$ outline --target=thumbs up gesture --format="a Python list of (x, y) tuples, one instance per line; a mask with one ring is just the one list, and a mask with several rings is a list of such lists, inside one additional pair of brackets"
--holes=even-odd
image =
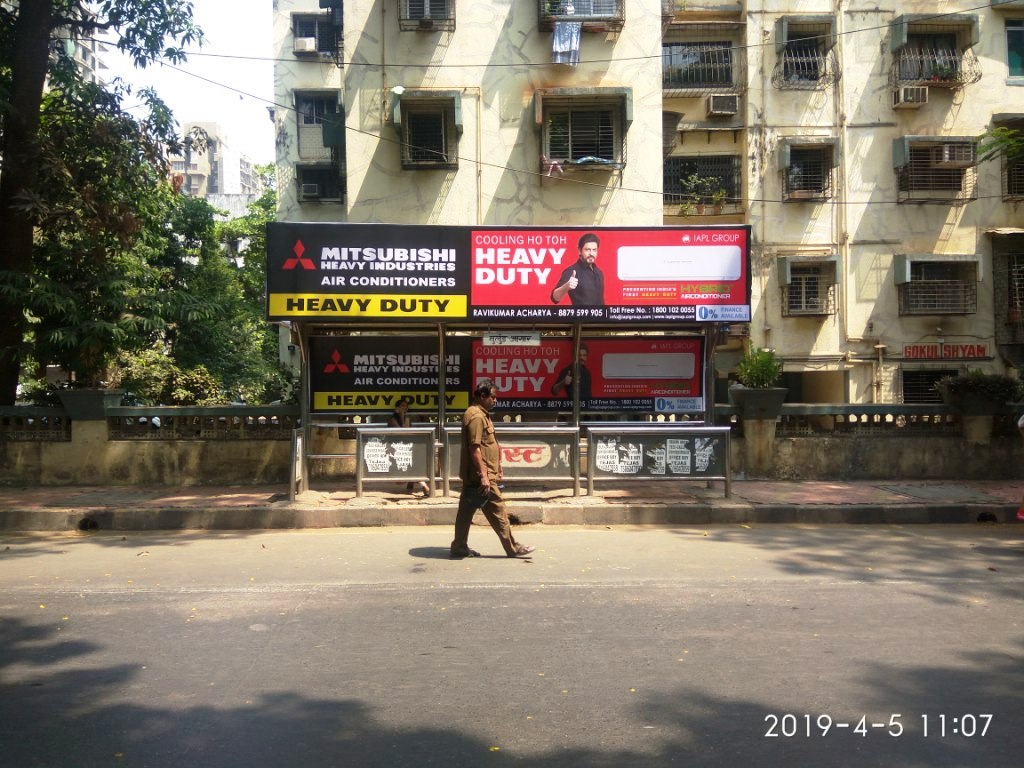
[(569, 290), (574, 290), (577, 286), (579, 281), (576, 275), (576, 271), (574, 270), (571, 275), (567, 283)]

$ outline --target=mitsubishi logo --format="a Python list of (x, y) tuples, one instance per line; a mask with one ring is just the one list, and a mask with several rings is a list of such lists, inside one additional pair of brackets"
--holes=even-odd
[(303, 269), (308, 270), (316, 270), (315, 265), (311, 259), (307, 257), (303, 257), (305, 250), (301, 240), (297, 240), (293, 250), (295, 256), (285, 260), (282, 269), (287, 270), (292, 270), (299, 266)]
[(334, 361), (327, 364), (324, 369), (324, 373), (331, 373), (335, 372), (340, 373), (349, 373), (350, 371), (347, 365), (341, 362), (341, 354), (336, 350), (334, 350), (331, 355), (331, 360)]

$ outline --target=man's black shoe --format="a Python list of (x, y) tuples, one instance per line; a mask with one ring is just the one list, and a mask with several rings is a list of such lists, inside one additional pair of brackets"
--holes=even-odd
[(469, 557), (479, 557), (481, 556), (479, 552), (472, 549), (468, 549), (462, 553), (461, 551), (451, 550), (450, 555), (450, 559), (463, 559)]

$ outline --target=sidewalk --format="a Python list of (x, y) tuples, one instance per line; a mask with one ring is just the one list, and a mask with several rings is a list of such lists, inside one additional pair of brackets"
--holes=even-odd
[[(571, 488), (549, 489), (538, 483), (510, 483), (504, 492), (515, 521), (524, 524), (578, 525), (796, 523), (861, 523), (876, 524), (1014, 522), (1024, 494), (1024, 480), (990, 481), (815, 481), (733, 480), (731, 498), (725, 498), (723, 483), (677, 481), (600, 484), (592, 496), (573, 497)], [(404, 492), (404, 485), (374, 486), (357, 499), (353, 482), (303, 492), (295, 503), (288, 502), (288, 486), (252, 486), (167, 488), (133, 486), (0, 488), (0, 531), (137, 530), (308, 528), (453, 524), (457, 496), (425, 498)]]

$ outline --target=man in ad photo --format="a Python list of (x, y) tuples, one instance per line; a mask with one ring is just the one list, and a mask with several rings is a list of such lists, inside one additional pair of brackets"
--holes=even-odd
[(604, 292), (604, 275), (596, 263), (600, 241), (595, 233), (585, 233), (578, 241), (579, 256), (577, 261), (569, 266), (563, 271), (551, 293), (551, 301), (557, 305), (568, 295), (573, 306), (601, 306), (605, 305)]
[[(589, 351), (586, 343), (581, 343), (579, 350), (578, 358), (579, 366), (579, 397), (581, 401), (586, 402), (592, 398), (592, 380), (591, 373), (586, 366)], [(561, 370), (551, 388), (551, 394), (557, 398), (568, 399), (572, 397), (573, 387), (574, 366), (570, 364)]]

